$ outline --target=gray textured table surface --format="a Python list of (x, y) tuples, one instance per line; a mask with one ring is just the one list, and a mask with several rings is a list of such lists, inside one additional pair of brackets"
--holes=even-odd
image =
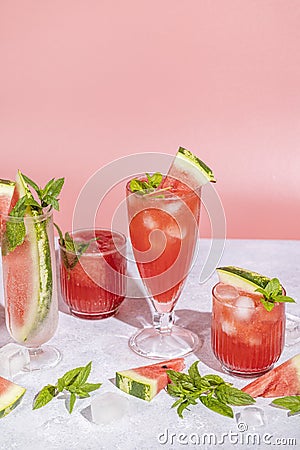
[[(149, 403), (123, 394), (109, 380), (114, 377), (115, 371), (147, 364), (151, 361), (134, 354), (128, 347), (128, 339), (140, 325), (151, 321), (150, 307), (145, 300), (127, 298), (116, 317), (100, 321), (84, 321), (71, 316), (64, 305), (60, 303), (60, 317), (58, 330), (51, 342), (61, 350), (63, 358), (59, 365), (51, 370), (18, 375), (14, 380), (28, 389), (21, 405), (12, 413), (0, 421), (0, 450), (20, 449), (24, 450), (57, 449), (138, 449), (223, 448), (277, 448), (276, 439), (281, 439), (282, 447), (286, 439), (297, 438), (297, 445), (286, 443), (285, 448), (300, 448), (300, 416), (287, 417), (286, 411), (269, 407), (269, 399), (259, 399), (257, 405), (265, 410), (266, 426), (255, 430), (261, 443), (253, 443), (248, 436), (251, 431), (238, 431), (236, 420), (223, 417), (199, 405), (188, 411), (182, 421), (170, 407), (173, 401), (165, 392), (161, 392)], [(32, 411), (32, 400), (37, 391), (46, 384), (55, 383), (58, 377), (71, 368), (86, 364), (91, 359), (93, 364), (90, 382), (104, 382), (99, 392), (117, 392), (129, 399), (128, 413), (117, 422), (99, 426), (89, 422), (81, 412), (90, 405), (90, 398), (76, 402), (74, 412), (69, 416), (63, 400), (56, 400), (38, 411)], [(268, 275), (278, 276), (288, 293), (298, 300), (298, 305), (288, 305), (288, 311), (300, 315), (300, 241), (232, 240), (227, 240), (221, 265), (239, 265)], [(209, 240), (200, 241), (200, 252), (176, 308), (177, 321), (199, 334), (204, 344), (196, 353), (186, 358), (187, 367), (198, 358), (201, 362), (199, 366), (201, 373), (220, 373), (221, 369), (210, 348), (211, 289), (217, 280), (215, 273), (205, 284), (199, 284), (199, 275), (202, 264), (209, 247)], [(4, 322), (4, 308), (0, 305), (0, 347), (10, 341)], [(300, 343), (284, 349), (280, 362), (300, 352)], [(246, 384), (245, 380), (234, 378), (222, 373), (222, 377), (240, 387)], [(214, 437), (208, 438), (203, 445), (204, 433), (211, 433)], [(196, 434), (202, 445), (193, 445)], [(207, 444), (208, 439), (215, 439), (216, 445)], [(249, 438), (250, 445), (245, 444)]]

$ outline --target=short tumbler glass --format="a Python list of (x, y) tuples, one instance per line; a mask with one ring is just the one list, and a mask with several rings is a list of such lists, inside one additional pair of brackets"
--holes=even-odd
[(212, 317), (211, 340), (213, 352), (222, 365), (223, 369), (231, 374), (246, 377), (252, 377), (260, 375), (270, 370), (281, 354), (284, 346), (285, 324), (285, 303), (276, 303), (272, 311), (267, 311), (260, 300), (260, 294), (251, 294), (238, 290), (231, 286), (219, 282), (212, 290)]
[[(100, 319), (107, 318), (116, 314), (126, 295), (126, 269), (127, 265), (126, 256), (126, 237), (119, 232), (98, 228), (96, 229), (88, 229), (76, 230), (70, 234), (75, 243), (77, 253), (66, 249), (60, 242), (60, 280), (62, 297), (73, 315), (85, 319)], [(83, 253), (78, 252), (81, 245), (85, 245), (86, 247)]]

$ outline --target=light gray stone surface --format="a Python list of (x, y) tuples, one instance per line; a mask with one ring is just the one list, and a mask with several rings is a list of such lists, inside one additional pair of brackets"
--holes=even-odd
[[(59, 365), (51, 370), (17, 375), (15, 381), (28, 389), (19, 408), (0, 421), (0, 450), (20, 449), (24, 450), (123, 449), (140, 449), (221, 448), (228, 449), (259, 448), (264, 449), (277, 448), (276, 439), (296, 438), (297, 446), (291, 443), (279, 446), (287, 448), (300, 448), (299, 416), (287, 417), (286, 411), (269, 406), (270, 399), (259, 399), (256, 404), (264, 410), (266, 425), (256, 430), (240, 431), (235, 420), (218, 415), (199, 405), (186, 412), (183, 420), (170, 408), (173, 400), (163, 391), (149, 403), (129, 396), (119, 391), (111, 381), (117, 370), (149, 364), (150, 360), (137, 356), (128, 347), (128, 339), (138, 326), (151, 322), (150, 308), (146, 300), (126, 298), (117, 317), (99, 321), (84, 321), (71, 316), (61, 301), (58, 331), (50, 342), (61, 350), (63, 358)], [(91, 359), (93, 364), (90, 382), (103, 382), (100, 392), (117, 392), (129, 399), (129, 407), (125, 416), (115, 422), (105, 425), (96, 425), (87, 421), (90, 399), (77, 401), (72, 416), (67, 412), (64, 399), (56, 399), (40, 410), (32, 411), (32, 401), (38, 390), (46, 384), (55, 383), (58, 377), (71, 368), (87, 364)], [(237, 265), (255, 270), (270, 276), (277, 276), (286, 288), (288, 294), (298, 300), (298, 305), (288, 305), (288, 311), (300, 315), (300, 241), (227, 240), (221, 265)], [(197, 359), (201, 360), (199, 367), (202, 374), (217, 373), (240, 388), (248, 382), (222, 373), (210, 347), (211, 289), (217, 280), (215, 273), (205, 284), (199, 285), (199, 274), (209, 247), (209, 241), (204, 239), (200, 243), (200, 252), (176, 308), (177, 322), (198, 333), (203, 343), (201, 348), (194, 354), (186, 358), (187, 367)], [(0, 347), (11, 340), (5, 328), (3, 301), (0, 305)], [(300, 352), (300, 344), (285, 348), (280, 360), (282, 362)], [(210, 445), (204, 433), (213, 433), (211, 444), (216, 439), (216, 445)], [(139, 290), (141, 286), (130, 286), (130, 293)], [(202, 445), (193, 445), (196, 434)], [(253, 443), (253, 439), (260, 439), (260, 443)], [(234, 408), (236, 414), (241, 408)], [(258, 433), (255, 438), (249, 434)]]

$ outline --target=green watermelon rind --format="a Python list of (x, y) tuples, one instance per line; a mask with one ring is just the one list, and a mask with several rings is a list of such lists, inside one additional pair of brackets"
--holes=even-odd
[(128, 394), (139, 398), (147, 401), (151, 401), (153, 397), (157, 394), (157, 380), (145, 377), (138, 374), (133, 370), (127, 370), (120, 372), (116, 372), (116, 385), (119, 389)]
[(256, 272), (234, 266), (228, 266), (224, 267), (220, 267), (216, 269), (219, 277), (219, 281), (223, 283), (228, 284), (241, 289), (247, 292), (252, 293), (257, 293), (256, 290), (258, 288), (265, 288), (270, 280), (271, 279)]
[(194, 166), (197, 170), (200, 170), (207, 180), (208, 181), (212, 182), (216, 182), (212, 169), (209, 168), (206, 164), (190, 151), (182, 147), (179, 147), (177, 154), (177, 156), (180, 160), (184, 160), (188, 162)]
[(26, 389), (14, 383), (7, 380), (6, 380), (9, 385), (9, 386), (6, 392), (1, 392), (0, 395), (0, 418), (2, 418), (6, 416), (18, 406), (22, 400), (23, 397), (26, 391)]
[[(116, 385), (119, 389), (128, 394), (150, 402), (156, 394), (162, 389), (162, 385), (157, 380), (161, 380), (161, 376), (165, 374), (165, 380), (167, 385), (168, 379), (166, 371), (169, 369), (178, 370), (182, 370), (185, 366), (183, 358), (175, 358), (170, 360), (164, 361), (146, 366), (134, 368), (123, 371), (116, 372)], [(149, 374), (149, 370), (153, 377), (145, 376), (142, 372)]]
[[(35, 270), (32, 271), (34, 290), (31, 306), (27, 313), (26, 323), (18, 331), (15, 321), (13, 325), (14, 338), (20, 342), (26, 343), (29, 337), (35, 333), (47, 316), (50, 309), (52, 297), (53, 282), (50, 247), (47, 230), (48, 218), (41, 222), (36, 221), (33, 226), (26, 221), (26, 217), (39, 217), (39, 213), (28, 205), (25, 215), (26, 237), (31, 244), (31, 259), (35, 262), (34, 266)], [(25, 195), (30, 196), (32, 195), (20, 171), (18, 171), (16, 185), (19, 190), (20, 197)]]

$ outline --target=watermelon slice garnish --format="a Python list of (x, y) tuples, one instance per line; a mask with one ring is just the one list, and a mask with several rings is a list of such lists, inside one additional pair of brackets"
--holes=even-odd
[[(50, 248), (47, 230), (47, 221), (40, 222), (36, 221), (31, 222), (26, 221), (26, 217), (33, 217), (39, 214), (27, 205), (25, 216), (26, 237), (21, 245), (11, 248), (10, 244), (3, 245), (3, 273), (9, 330), (16, 341), (25, 344), (29, 337), (38, 332), (40, 326), (49, 313), (52, 296), (52, 272)], [(25, 195), (30, 196), (32, 195), (20, 171), (18, 171), (15, 186), (12, 197), (10, 209), (15, 205), (18, 200)], [(8, 240), (9, 233), (15, 233), (15, 229), (7, 225), (4, 239)]]
[(179, 147), (176, 155), (171, 165), (167, 175), (163, 182), (162, 187), (168, 186), (169, 181), (169, 177), (179, 180), (188, 186), (193, 189), (198, 189), (209, 182), (216, 182), (213, 172), (208, 166), (195, 155), (191, 152), (183, 147)]
[(0, 214), (8, 215), (6, 214), (8, 214), (12, 198), (14, 191), (15, 184), (13, 181), (0, 179)]
[(128, 394), (135, 396), (144, 400), (149, 401), (163, 389), (165, 388), (170, 381), (166, 371), (171, 369), (177, 371), (183, 370), (185, 366), (184, 358), (177, 358), (174, 359), (154, 364), (122, 371), (116, 372), (116, 383), (117, 387)]
[(0, 418), (2, 418), (11, 412), (15, 408), (19, 405), (26, 390), (26, 389), (0, 376)]
[(279, 397), (296, 395), (300, 395), (300, 353), (260, 377), (241, 389), (253, 397)]

